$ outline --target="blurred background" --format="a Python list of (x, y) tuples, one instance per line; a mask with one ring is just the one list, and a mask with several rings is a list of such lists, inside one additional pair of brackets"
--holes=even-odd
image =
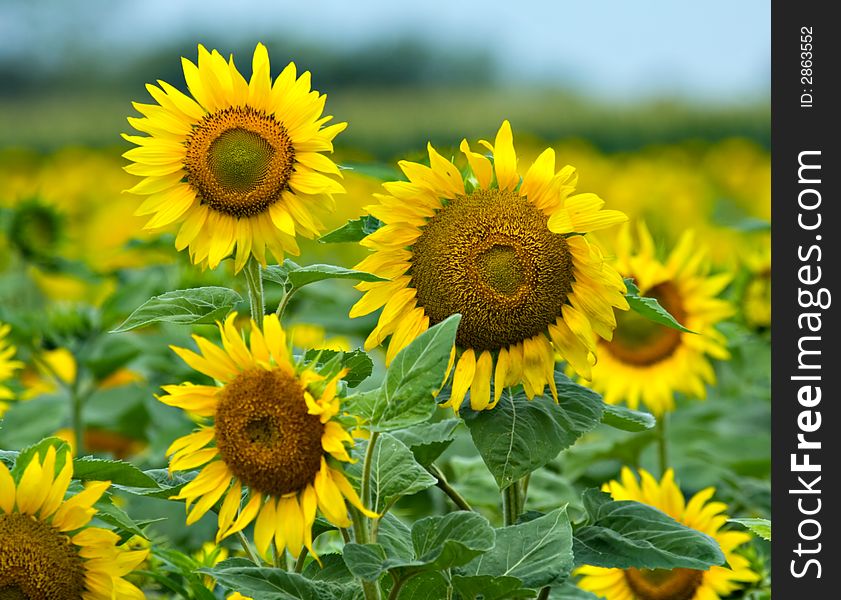
[[(290, 59), (313, 73), (313, 88), (328, 94), (326, 113), (350, 125), (336, 140), (336, 160), (349, 167), (338, 211), (325, 222), (332, 229), (361, 214), (384, 179), (398, 178), (397, 159), (423, 160), (427, 140), (451, 157), (463, 137), (492, 139), (504, 118), (511, 121), (521, 165), (527, 165), (547, 146), (555, 147), (559, 162), (579, 168), (579, 191), (598, 193), (612, 207), (647, 221), (664, 250), (687, 228), (696, 229), (717, 270), (735, 273), (726, 295), (737, 305), (737, 316), (725, 326), (734, 360), (717, 365), (720, 384), (705, 402), (683, 402), (673, 417), (674, 463), (683, 486), (690, 492), (714, 484), (735, 515), (765, 517), (769, 513), (770, 441), (769, 340), (770, 308), (770, 4), (763, 0), (689, 2), (549, 1), (490, 2), (433, 0), (416, 3), (311, 1), (303, 3), (203, 0), (86, 1), (0, 0), (0, 321), (13, 325), (9, 340), (26, 366), (8, 383), (16, 399), (0, 406), (0, 449), (19, 449), (53, 433), (68, 436), (68, 394), (85, 391), (85, 451), (129, 460), (145, 469), (165, 467), (164, 448), (194, 424), (154, 398), (161, 385), (190, 378), (190, 370), (173, 359), (167, 344), (190, 345), (187, 328), (166, 325), (118, 335), (107, 333), (150, 296), (170, 290), (205, 285), (232, 285), (230, 264), (202, 273), (174, 250), (172, 233), (152, 237), (141, 230), (146, 219), (132, 216), (141, 199), (122, 193), (137, 181), (122, 170), (132, 101), (150, 102), (143, 84), (162, 79), (186, 91), (180, 57), (196, 60), (198, 42), (233, 57), (247, 77), (254, 45), (267, 44), (275, 76)], [(597, 430), (532, 482), (530, 500), (538, 510), (569, 500), (575, 508), (580, 490), (614, 477), (623, 464), (654, 467), (652, 436)], [(374, 323), (373, 318), (348, 320), (346, 311), (360, 296), (349, 282), (322, 282), (296, 294), (287, 319), (299, 346), (359, 347)], [(496, 486), (463, 431), (441, 465), (470, 502), (494, 515)], [(183, 506), (175, 502), (133, 500), (134, 518), (172, 517), (148, 530), (188, 550), (198, 550), (214, 528), (212, 516), (195, 528), (183, 528)], [(301, 264), (325, 262), (351, 267), (365, 253), (356, 244), (302, 244)], [(434, 489), (397, 506), (407, 514), (428, 512), (430, 500), (443, 509), (445, 500)], [(269, 304), (279, 301), (279, 290), (268, 288)], [(201, 325), (194, 330), (212, 337), (214, 328)]]

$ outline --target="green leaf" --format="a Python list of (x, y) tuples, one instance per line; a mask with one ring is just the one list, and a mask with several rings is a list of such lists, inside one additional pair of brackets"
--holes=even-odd
[[(371, 457), (371, 495), (374, 511), (381, 512), (386, 510), (400, 497), (413, 494), (435, 485), (436, 481), (425, 468), (416, 462), (412, 453), (402, 442), (388, 434), (382, 434), (377, 441)], [(362, 468), (362, 461), (358, 461), (348, 471), (360, 477)], [(364, 454), (368, 441), (360, 441), (357, 451)]]
[(381, 544), (368, 544), (346, 543), (343, 549), (343, 559), (351, 573), (355, 576), (367, 581), (376, 581), (385, 572), (386, 568), (387, 556), (385, 550)]
[(74, 478), (85, 481), (89, 480), (110, 481), (114, 484), (130, 487), (159, 489), (158, 482), (132, 464), (123, 461), (102, 459), (90, 457), (74, 459)]
[(767, 541), (771, 541), (771, 520), (760, 518), (736, 518), (734, 519), (729, 519), (728, 522), (736, 523), (748, 528), (756, 535)]
[(322, 581), (343, 583), (352, 581), (353, 576), (349, 571), (341, 555), (336, 553), (322, 554), (319, 557), (321, 564), (315, 560), (310, 561), (303, 570), (302, 575), (312, 581)]
[(413, 576), (404, 583), (398, 592), (397, 600), (429, 600), (441, 598), (442, 599), (447, 598), (449, 586), (446, 579), (442, 573), (435, 571), (430, 571)]
[(329, 279), (347, 279), (359, 281), (384, 281), (379, 277), (369, 273), (327, 264), (317, 264), (301, 266), (287, 258), (282, 265), (271, 265), (261, 271), (263, 279), (278, 283), (289, 291), (298, 289), (308, 284)]
[(647, 319), (659, 324), (687, 333), (695, 333), (682, 325), (664, 308), (663, 308), (655, 298), (639, 296), (639, 289), (631, 278), (626, 278), (625, 281), (627, 292), (625, 297), (631, 309)]
[(240, 567), (204, 569), (200, 572), (209, 573), (222, 585), (232, 591), (236, 591), (255, 600), (357, 600), (361, 595), (361, 591), (357, 583), (338, 583), (323, 581), (312, 581), (296, 573), (289, 573), (282, 570), (252, 566), (253, 567)]
[(211, 324), (225, 317), (243, 298), (235, 291), (226, 287), (210, 286), (205, 287), (171, 291), (151, 298), (134, 311), (124, 322), (112, 331), (112, 333), (125, 332), (157, 322), (184, 324)]
[(344, 409), (351, 414), (362, 417), (371, 431), (385, 431), (407, 427), (427, 420), (435, 412), (437, 404), (433, 395), (442, 385), (461, 315), (453, 315), (420, 335), (397, 355), (388, 369), (383, 385), (378, 389), (346, 398)]
[(724, 564), (725, 558), (716, 541), (708, 535), (679, 523), (667, 515), (648, 505), (632, 501), (612, 501), (608, 494), (593, 489), (585, 491), (583, 498), (590, 522), (576, 531), (574, 543), (575, 563), (611, 568), (675, 569), (680, 568), (707, 570), (710, 566)]
[(515, 577), (507, 576), (478, 575), (471, 576), (453, 575), (451, 584), (462, 600), (503, 600), (529, 598), (536, 597), (537, 593), (533, 590), (524, 588), (521, 580)]
[(580, 588), (568, 580), (559, 586), (552, 586), (548, 600), (602, 600), (603, 598)]
[(639, 432), (652, 429), (656, 424), (656, 419), (652, 414), (644, 412), (633, 410), (623, 406), (613, 405), (605, 403), (603, 409), (602, 422), (610, 426), (620, 430), (632, 432)]
[(494, 477), (500, 489), (504, 489), (527, 474), (546, 464), (557, 456), (559, 452), (572, 445), (582, 434), (595, 428), (601, 420), (603, 403), (600, 396), (591, 390), (574, 383), (563, 374), (556, 371), (555, 376), (559, 399), (557, 405), (551, 397), (541, 396), (529, 401), (521, 388), (508, 388), (504, 390), (499, 403), (492, 411), (473, 411), (466, 405), (462, 407), (460, 413), (483, 460)]
[(455, 438), (455, 430), (461, 422), (457, 419), (444, 419), (446, 420), (430, 423), (421, 423), (408, 428), (395, 431), (392, 435), (409, 447), (420, 465), (429, 466), (450, 445)]
[(143, 525), (134, 521), (126, 512), (111, 502), (110, 496), (106, 495), (94, 505), (97, 510), (96, 518), (105, 522), (126, 534), (135, 535), (146, 538), (146, 536), (142, 529)]
[(42, 464), (49, 447), (55, 447), (56, 451), (56, 455), (55, 474), (59, 473), (61, 469), (64, 465), (70, 449), (69, 445), (62, 439), (55, 437), (48, 437), (25, 448), (18, 453), (13, 467), (11, 470), (11, 474), (16, 483), (19, 483), (21, 477), (24, 471), (36, 454)]
[(325, 243), (358, 242), (381, 227), (382, 223), (373, 217), (367, 215), (357, 219), (348, 221), (346, 224), (330, 232), (319, 238), (318, 242)]
[(520, 579), (525, 587), (536, 588), (565, 580), (569, 575), (573, 565), (572, 542), (572, 531), (565, 506), (542, 516), (523, 523), (496, 529), (496, 542), (494, 548), (466, 566), (461, 574), (472, 575), (485, 575), (513, 577)]
[(446, 515), (428, 517), (418, 520), (412, 527), (411, 532), (414, 551), (418, 562), (433, 570), (443, 570), (467, 564), (474, 558), (494, 547), (494, 531), (486, 519), (479, 514), (467, 511), (455, 511)]
[(361, 349), (357, 349), (345, 352), (323, 349), (309, 349), (304, 355), (304, 360), (308, 362), (316, 361), (316, 367), (326, 364), (334, 358), (340, 355), (339, 362), (339, 367), (349, 369), (348, 373), (343, 379), (347, 384), (349, 388), (353, 388), (357, 386), (370, 376), (373, 370), (373, 362), (369, 355)]
[(429, 571), (438, 571), (464, 565), (494, 546), (494, 531), (486, 519), (477, 513), (465, 511), (456, 511), (443, 516), (434, 516), (421, 519), (414, 523), (411, 530), (411, 557), (404, 555), (405, 547), (401, 548), (398, 556), (388, 555), (383, 544), (346, 544), (344, 548), (344, 559), (351, 572), (358, 577), (374, 582), (385, 572), (392, 571), (397, 578), (404, 579), (418, 573)]
[(126, 486), (120, 484), (114, 483), (114, 487), (122, 491), (133, 495), (153, 498), (168, 499), (172, 496), (177, 495), (183, 487), (189, 483), (199, 473), (196, 471), (181, 473), (181, 472), (170, 474), (167, 469), (155, 469), (151, 470), (143, 471), (143, 474), (156, 483), (155, 486), (144, 487)]

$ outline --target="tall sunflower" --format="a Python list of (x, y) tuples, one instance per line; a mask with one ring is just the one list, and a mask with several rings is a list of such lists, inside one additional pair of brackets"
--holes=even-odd
[(19, 361), (13, 359), (16, 351), (16, 347), (8, 343), (6, 338), (12, 328), (6, 323), (0, 323), (0, 418), (8, 406), (7, 401), (14, 397), (12, 390), (2, 384), (12, 377), (17, 370), (21, 369), (24, 365)]
[(674, 408), (674, 392), (681, 392), (691, 397), (705, 398), (707, 384), (715, 383), (715, 375), (708, 357), (721, 360), (729, 359), (725, 337), (714, 328), (716, 324), (733, 314), (732, 305), (716, 297), (732, 278), (728, 273), (710, 275), (704, 252), (696, 244), (692, 232), (685, 232), (665, 262), (657, 259), (654, 240), (644, 222), (638, 222), (636, 243), (629, 227), (623, 227), (618, 237), (616, 247), (616, 267), (623, 276), (634, 278), (642, 295), (655, 298), (680, 323), (695, 333), (687, 333), (655, 323), (633, 312), (618, 315), (618, 323), (612, 340), (600, 342), (598, 349), (599, 362), (592, 368), (591, 387), (602, 394), (606, 402), (616, 404), (624, 400), (633, 409), (643, 402), (654, 414), (659, 415)]
[(333, 150), (332, 139), (347, 126), (345, 122), (323, 127), (332, 117), (322, 117), (326, 96), (312, 90), (309, 71), (298, 77), (295, 64), (290, 62), (272, 84), (268, 54), (265, 45), (258, 44), (253, 55), (251, 79), (247, 82), (234, 65), (233, 56), (227, 61), (215, 50), (209, 52), (199, 44), (197, 65), (185, 58), (181, 60), (190, 97), (164, 81), (146, 87), (157, 104), (132, 104), (144, 117), (127, 119), (131, 125), (148, 136), (122, 136), (138, 146), (123, 155), (134, 163), (124, 167), (128, 172), (145, 178), (128, 191), (149, 196), (137, 210), (137, 215), (153, 215), (144, 228), (155, 230), (179, 221), (181, 225), (174, 245), (180, 250), (188, 247), (192, 262), (214, 268), (235, 249), (235, 271), (239, 271), (251, 255), (265, 265), (267, 247), (279, 262), (286, 253), (297, 254), (296, 233), (312, 238), (323, 228), (314, 211), (333, 208), (333, 194), (345, 191), (331, 175), (339, 175), (338, 165), (321, 153)]
[(628, 309), (623, 281), (584, 234), (627, 220), (622, 212), (602, 209), (604, 202), (593, 193), (572, 195), (578, 178), (573, 167), (567, 166), (556, 172), (554, 150), (546, 149), (520, 178), (510, 124), (504, 120), (493, 144), (481, 140), (493, 157), (473, 152), (465, 139), (460, 146), (470, 168), (465, 178), (456, 166), (428, 145), (430, 166), (404, 161), (399, 164), (409, 181), (383, 184), (388, 194), (374, 194), (380, 202), (365, 209), (385, 225), (360, 242), (375, 251), (355, 267), (375, 274), (388, 281), (359, 284), (358, 289), (366, 293), (350, 310), (350, 317), (362, 316), (383, 307), (378, 324), (364, 344), (368, 350), (391, 336), (386, 357), (388, 361), (422, 332), (456, 312), (463, 315), (456, 337), (457, 359), (449, 404), (457, 411), (468, 391), (473, 410), (493, 409), (505, 387), (522, 383), (529, 398), (543, 393), (547, 383), (557, 399), (553, 374), (556, 351), (579, 373), (588, 377), (594, 361), (596, 335), (610, 339), (616, 323), (612, 308)]
[[(238, 532), (255, 520), (255, 541), (258, 551), (265, 557), (273, 540), (278, 554), (287, 549), (296, 558), (304, 545), (313, 555), (311, 529), (318, 509), (329, 522), (339, 527), (350, 527), (345, 499), (367, 515), (377, 516), (363, 507), (358, 496), (338, 465), (352, 461), (344, 444), (352, 444), (352, 438), (335, 418), (341, 409), (336, 387), (344, 371), (327, 381), (312, 370), (293, 364), (277, 315), (266, 315), (262, 331), (252, 320), (249, 348), (233, 324), (236, 317), (234, 312), (219, 326), (223, 347), (219, 347), (199, 336), (193, 336), (202, 354), (173, 346), (173, 350), (191, 367), (219, 381), (220, 386), (186, 384), (163, 386), (167, 394), (159, 398), (163, 403), (181, 408), (198, 417), (213, 418), (213, 423), (175, 441), (168, 449), (171, 472), (202, 468), (197, 477), (183, 488), (176, 498), (187, 500), (187, 525), (197, 521), (224, 496), (218, 515), (217, 541)], [(249, 497), (244, 507), (239, 510), (244, 490)]]
[(720, 531), (728, 518), (723, 512), (728, 508), (724, 503), (711, 501), (715, 491), (712, 487), (700, 491), (687, 502), (674, 480), (674, 470), (668, 469), (659, 483), (646, 471), (640, 469), (640, 482), (628, 467), (622, 469), (620, 481), (610, 481), (603, 486), (603, 490), (610, 493), (614, 500), (633, 500), (655, 507), (684, 525), (713, 537), (719, 544), (729, 567), (714, 566), (706, 571), (681, 568), (670, 570), (621, 569), (584, 566), (575, 571), (580, 577), (578, 586), (608, 600), (717, 600), (732, 593), (743, 583), (757, 581), (760, 577), (750, 569), (749, 561), (735, 552), (736, 548), (750, 540), (750, 534), (737, 531)]
[(93, 506), (109, 486), (110, 482), (92, 482), (82, 491), (64, 500), (74, 470), (69, 455), (64, 455), (64, 464), (56, 476), (57, 454), (55, 447), (50, 446), (42, 456), (34, 455), (16, 483), (7, 467), (0, 461), (0, 599), (36, 598), (47, 600), (109, 600), (113, 598), (144, 599), (143, 592), (123, 578), (145, 559), (148, 550), (130, 551), (117, 545), (120, 537), (112, 531), (88, 525), (97, 511)]

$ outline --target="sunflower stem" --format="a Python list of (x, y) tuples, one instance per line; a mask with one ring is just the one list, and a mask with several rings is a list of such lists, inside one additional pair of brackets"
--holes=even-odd
[(265, 308), (263, 286), (261, 272), (261, 264), (252, 256), (246, 264), (243, 270), (246, 280), (249, 292), (250, 310), (252, 318), (257, 324), (262, 330)]
[(360, 493), (363, 506), (370, 507), (370, 481), (372, 465), (373, 452), (379, 436), (379, 432), (372, 432), (370, 439), (369, 439), (364, 460), (363, 467)]
[(82, 415), (82, 406), (83, 404), (82, 397), (74, 387), (71, 391), (71, 412), (72, 428), (76, 446), (76, 457), (85, 455), (84, 426)]
[(281, 320), (283, 316), (291, 298), (294, 295), (298, 288), (293, 288), (285, 293), (278, 305), (276, 313)]
[(242, 531), (237, 532), (239, 541), (249, 559), (257, 566), (261, 566), (262, 562), (257, 558), (250, 546), (245, 536)]
[(504, 524), (506, 526), (514, 525), (522, 509), (519, 482), (515, 482), (502, 490), (502, 501)]
[(551, 590), (550, 586), (544, 586), (540, 591), (538, 597), (537, 595), (537, 600), (548, 600)]
[(305, 560), (309, 551), (304, 547), (301, 552), (294, 565), (294, 573), (301, 573), (305, 564)]
[(453, 488), (452, 488), (439, 468), (433, 463), (429, 465), (428, 470), (436, 479), (436, 486), (444, 492), (453, 502), (456, 506), (462, 510), (469, 511), (473, 510), (469, 503)]
[(656, 430), (657, 434), (658, 456), (661, 476), (665, 473), (668, 467), (668, 450), (667, 427), (667, 413), (664, 412), (657, 420), (657, 425)]

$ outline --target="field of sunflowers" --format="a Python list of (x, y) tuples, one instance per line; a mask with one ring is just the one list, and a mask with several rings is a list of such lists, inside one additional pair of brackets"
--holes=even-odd
[[(354, 599), (763, 600), (770, 597), (770, 154), (763, 136), (697, 136), (691, 127), (634, 145), (632, 131), (553, 133), (499, 101), (487, 108), (495, 120), (472, 118), (424, 134), (424, 114), (402, 129), (363, 101), (353, 110), (313, 89), (312, 76), (259, 45), (250, 56), (226, 56), (204, 47), (183, 59), (183, 78), (149, 85), (125, 101), (127, 122), (106, 147), (70, 143), (47, 149), (21, 143), (0, 148), (0, 600), (102, 598)], [(406, 101), (403, 120), (418, 106)]]

